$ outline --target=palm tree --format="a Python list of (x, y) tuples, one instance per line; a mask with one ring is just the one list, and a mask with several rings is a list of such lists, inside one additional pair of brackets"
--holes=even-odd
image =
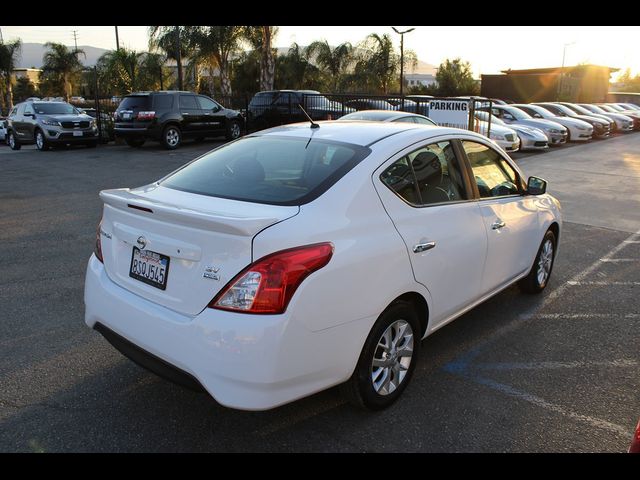
[(373, 32), (365, 40), (362, 45), (363, 51), (360, 61), (360, 68), (369, 73), (370, 79), (375, 85), (377, 90), (387, 94), (391, 84), (395, 78), (400, 62), (399, 55), (394, 52), (391, 37), (387, 34), (379, 35)]
[(21, 51), (22, 43), (20, 39), (18, 39), (8, 43), (0, 43), (0, 76), (4, 78), (6, 98), (6, 103), (9, 110), (13, 109), (12, 78), (12, 74)]
[[(183, 59), (188, 58), (192, 56), (192, 41), (188, 36), (187, 27), (173, 26), (149, 26), (149, 47), (150, 51), (159, 50), (165, 54), (166, 58), (178, 62), (179, 58), (182, 65)], [(180, 39), (180, 50), (178, 53), (178, 32)], [(183, 66), (181, 65), (179, 70), (181, 72)]]
[(259, 83), (261, 91), (270, 90), (274, 89), (275, 73), (275, 55), (272, 43), (278, 31), (278, 27), (274, 26), (246, 26), (244, 32), (244, 36), (254, 49), (259, 50), (260, 54), (260, 81)]
[(336, 92), (349, 67), (353, 60), (353, 46), (348, 42), (343, 43), (334, 48), (329, 45), (326, 39), (322, 41), (316, 41), (310, 44), (307, 48), (309, 56), (315, 55), (316, 62), (325, 73), (329, 76), (331, 84), (332, 91)]
[(193, 49), (193, 58), (208, 65), (215, 65), (219, 72), (221, 91), (222, 95), (231, 95), (232, 92), (230, 78), (230, 57), (240, 50), (240, 42), (244, 34), (244, 28), (240, 26), (195, 26), (193, 27), (186, 27), (186, 36), (190, 45)]
[(142, 90), (157, 90), (163, 86), (164, 76), (163, 66), (164, 62), (162, 55), (145, 52), (138, 52), (124, 48), (114, 51), (108, 51), (98, 59), (97, 66), (101, 85), (107, 86), (112, 93), (125, 94)]
[(49, 50), (44, 54), (43, 59), (42, 75), (51, 79), (57, 82), (62, 86), (64, 93), (65, 101), (68, 101), (72, 91), (72, 81), (81, 71), (83, 67), (78, 58), (78, 54), (86, 55), (84, 51), (80, 49), (76, 50), (71, 50), (64, 45), (57, 43), (48, 42), (44, 44)]
[(310, 63), (308, 49), (301, 47), (295, 41), (289, 49), (287, 54), (277, 57), (277, 76), (276, 81), (279, 89), (289, 88), (294, 89), (301, 89), (305, 88), (322, 90), (322, 81), (320, 72), (316, 66)]

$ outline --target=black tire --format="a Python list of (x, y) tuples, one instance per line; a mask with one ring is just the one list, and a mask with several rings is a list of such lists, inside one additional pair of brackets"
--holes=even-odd
[(93, 141), (86, 143), (86, 146), (89, 148), (96, 148), (98, 144), (98, 143), (97, 139), (96, 141)]
[(233, 119), (228, 122), (226, 133), (226, 140), (235, 140), (241, 136), (242, 128), (241, 123), (237, 120)]
[(36, 128), (34, 135), (34, 139), (36, 147), (39, 151), (45, 151), (49, 150), (50, 146), (46, 139), (46, 137), (42, 131), (43, 130), (37, 129)]
[(567, 128), (567, 135), (565, 143), (568, 144), (570, 142), (571, 138), (571, 134), (569, 128)]
[[(419, 355), (422, 332), (416, 310), (409, 302), (399, 301), (388, 307), (380, 316), (374, 325), (365, 343), (353, 374), (349, 380), (341, 386), (341, 391), (349, 402), (361, 408), (376, 410), (387, 408), (398, 399), (410, 381)], [(394, 338), (392, 324), (397, 326), (404, 321), (412, 330), (412, 356), (398, 356), (397, 359), (408, 358), (409, 362), (404, 377), (398, 377), (400, 370), (394, 371), (394, 367), (378, 367), (378, 377), (374, 377), (374, 369), (373, 362), (376, 357), (383, 360), (384, 350), (381, 346), (385, 342), (383, 336), (388, 328), (392, 328), (390, 339), (398, 338), (399, 331), (395, 329), (396, 335)], [(384, 369), (391, 381), (401, 378), (395, 389), (384, 392)], [(391, 365), (398, 366), (400, 360), (396, 360), (393, 350), (386, 355), (392, 354)], [(398, 347), (406, 346), (410, 341), (405, 335)], [(374, 384), (374, 378), (378, 379), (379, 383), (377, 392)]]
[[(548, 283), (553, 268), (555, 257), (557, 242), (555, 234), (549, 229), (545, 235), (538, 250), (535, 260), (528, 275), (519, 282), (520, 289), (526, 293), (535, 294), (542, 292)], [(550, 261), (549, 258), (548, 245), (550, 241), (551, 248)], [(541, 269), (546, 272), (546, 275), (540, 271)]]
[(126, 138), (125, 141), (130, 147), (139, 148), (145, 143), (145, 139), (141, 138)]
[(166, 149), (172, 150), (177, 149), (180, 145), (182, 140), (181, 129), (176, 125), (168, 125), (164, 128), (161, 139), (161, 143), (164, 147)]
[(19, 142), (12, 131), (11, 130), (8, 134), (7, 142), (11, 149), (14, 150), (20, 150), (22, 145)]

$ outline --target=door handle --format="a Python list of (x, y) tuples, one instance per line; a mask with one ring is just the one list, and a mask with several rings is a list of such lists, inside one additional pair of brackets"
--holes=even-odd
[(209, 112), (205, 112), (205, 115), (210, 116), (213, 114)]
[(191, 114), (187, 112), (182, 112), (182, 115), (187, 116), (188, 116)]
[(431, 241), (429, 242), (423, 243), (415, 245), (414, 244), (413, 251), (415, 253), (419, 253), (432, 249), (436, 246), (436, 242), (435, 241)]
[(503, 221), (499, 219), (495, 221), (491, 226), (493, 230), (497, 230), (502, 228), (506, 226), (506, 223)]

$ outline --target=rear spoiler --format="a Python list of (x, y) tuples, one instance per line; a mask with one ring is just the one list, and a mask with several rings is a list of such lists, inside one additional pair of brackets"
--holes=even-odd
[[(198, 210), (148, 199), (142, 196), (131, 193), (129, 189), (102, 190), (99, 195), (104, 204), (133, 214), (147, 216), (154, 219), (166, 220), (172, 223), (204, 229), (208, 229), (232, 235), (245, 236), (253, 236), (270, 225), (277, 223), (298, 213), (299, 206), (295, 212), (289, 211), (286, 216), (234, 216), (227, 213)], [(291, 210), (293, 207), (284, 207)]]

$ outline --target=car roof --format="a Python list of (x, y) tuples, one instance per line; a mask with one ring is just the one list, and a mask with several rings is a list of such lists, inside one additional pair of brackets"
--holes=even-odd
[(349, 120), (349, 118), (345, 118), (351, 115), (355, 116), (359, 114), (363, 114), (370, 118), (374, 120), (383, 121), (387, 120), (390, 121), (397, 118), (407, 117), (409, 116), (413, 117), (417, 117), (428, 118), (414, 113), (394, 110), (380, 110), (372, 109), (370, 110), (362, 110), (355, 112), (350, 113), (340, 118), (344, 120)]
[[(410, 123), (376, 122), (355, 120), (351, 121), (325, 121), (317, 122), (320, 128), (312, 129), (309, 122), (304, 122), (276, 127), (254, 133), (250, 136), (282, 136), (294, 138), (310, 138), (341, 142), (364, 146), (369, 146), (385, 138), (413, 130), (424, 132), (429, 130), (433, 132), (433, 136), (450, 133), (461, 133), (460, 129), (445, 127), (427, 126)], [(473, 133), (463, 130), (464, 133)]]

